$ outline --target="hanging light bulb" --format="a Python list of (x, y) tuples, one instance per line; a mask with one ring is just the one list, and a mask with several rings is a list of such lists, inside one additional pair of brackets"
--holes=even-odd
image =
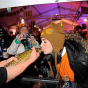
[(24, 24), (24, 19), (21, 19), (21, 24)]
[(84, 21), (87, 22), (87, 19), (85, 17)]
[(33, 26), (36, 27), (36, 25)]
[(41, 29), (37, 29), (40, 31), (41, 31)]
[(57, 16), (59, 14), (56, 13), (55, 15)]

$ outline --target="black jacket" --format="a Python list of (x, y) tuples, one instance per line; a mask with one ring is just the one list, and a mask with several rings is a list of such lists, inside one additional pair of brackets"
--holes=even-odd
[(88, 83), (87, 85), (88, 79), (88, 52), (87, 54), (88, 50), (87, 46), (88, 48), (88, 43), (85, 41), (87, 40), (85, 40), (80, 36), (79, 35), (77, 36), (76, 34), (75, 38), (71, 39), (72, 38), (68, 38), (65, 42), (66, 49), (69, 61), (71, 67), (74, 73), (75, 83), (76, 81), (79, 85), (80, 83), (80, 88), (88, 88)]
[(7, 77), (7, 73), (6, 68), (2, 67), (0, 67), (0, 87), (1, 88), (1, 86), (2, 86), (6, 83)]

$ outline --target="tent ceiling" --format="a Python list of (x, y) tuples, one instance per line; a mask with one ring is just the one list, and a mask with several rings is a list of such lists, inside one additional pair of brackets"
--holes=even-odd
[[(38, 25), (36, 26), (42, 28), (49, 25), (52, 21), (52, 19), (62, 19), (62, 18), (70, 20), (74, 22), (78, 22), (79, 24), (82, 23), (84, 18), (87, 18), (88, 20), (88, 14), (85, 14), (81, 13), (81, 6), (86, 7), (88, 7), (88, 2), (86, 1), (74, 1), (72, 2), (65, 2), (55, 3), (45, 4), (33, 5), (23, 6), (15, 7), (11, 7), (11, 12), (7, 12), (7, 9), (6, 8), (0, 9), (0, 25), (3, 26), (8, 27), (13, 26), (17, 26), (17, 23), (21, 21), (21, 18), (24, 18), (26, 24), (31, 25), (31, 21), (34, 20), (36, 25)], [(32, 17), (24, 17), (23, 14), (24, 11), (29, 11), (32, 10)], [(87, 22), (86, 23), (87, 25)]]

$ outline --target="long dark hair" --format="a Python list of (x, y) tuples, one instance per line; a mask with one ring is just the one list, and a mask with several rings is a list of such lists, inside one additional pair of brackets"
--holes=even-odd
[[(55, 52), (53, 50), (52, 54), (48, 54), (44, 56), (46, 56), (47, 59), (48, 57), (48, 61), (50, 61), (54, 75), (55, 78), (57, 72), (55, 64)], [(57, 64), (61, 62), (62, 57), (61, 57), (63, 49), (63, 48), (58, 52), (57, 57)]]
[[(57, 54), (57, 62), (58, 64), (61, 60), (61, 57), (63, 49), (63, 47)], [(55, 52), (53, 50), (52, 54), (49, 54), (47, 55), (49, 59), (52, 59), (50, 58), (55, 59)]]

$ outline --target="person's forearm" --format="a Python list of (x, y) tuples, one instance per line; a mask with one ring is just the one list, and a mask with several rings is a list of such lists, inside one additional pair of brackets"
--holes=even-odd
[(1, 61), (0, 63), (0, 67), (4, 67), (7, 63), (11, 62), (12, 60), (17, 61), (17, 58), (10, 57), (12, 58), (9, 58), (6, 60)]
[(2, 61), (0, 63), (0, 67), (2, 67), (6, 65), (7, 64), (7, 60)]
[(31, 58), (30, 60), (29, 58), (28, 60), (17, 65), (12, 66), (8, 67), (6, 67), (7, 71), (7, 79), (6, 83), (13, 79), (17, 76), (21, 74), (32, 62)]

